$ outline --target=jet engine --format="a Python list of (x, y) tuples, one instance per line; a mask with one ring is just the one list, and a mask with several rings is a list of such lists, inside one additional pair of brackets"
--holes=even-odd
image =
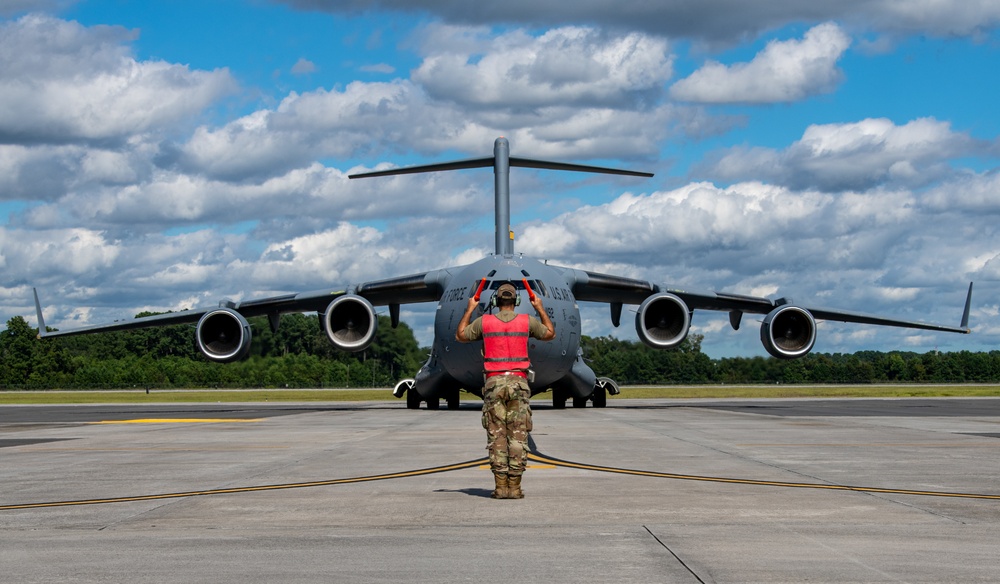
[(690, 325), (691, 311), (682, 299), (672, 294), (666, 293), (659, 293), (647, 297), (639, 307), (636, 316), (636, 330), (640, 339), (646, 344), (657, 349), (668, 349), (676, 347), (686, 338)]
[(322, 317), (325, 332), (333, 345), (342, 351), (357, 352), (366, 349), (374, 340), (378, 321), (372, 304), (365, 299), (359, 296), (349, 294), (338, 297), (330, 303)]
[(812, 350), (816, 339), (816, 323), (811, 313), (804, 309), (790, 305), (784, 305), (774, 309), (764, 318), (760, 331), (761, 340), (768, 353), (777, 358), (786, 359), (793, 359), (805, 356)]
[(200, 319), (196, 328), (196, 339), (199, 350), (210, 360), (225, 363), (236, 361), (245, 357), (249, 353), (252, 335), (250, 326), (247, 321), (240, 313), (228, 308), (219, 308), (205, 313)]

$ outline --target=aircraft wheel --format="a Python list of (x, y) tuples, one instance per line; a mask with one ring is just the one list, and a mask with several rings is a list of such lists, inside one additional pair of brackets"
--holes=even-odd
[(407, 409), (419, 409), (422, 400), (420, 394), (411, 387), (406, 391)]
[(552, 401), (553, 409), (565, 409), (566, 405), (567, 397), (565, 392), (560, 389), (554, 388), (552, 391)]
[(460, 408), (460, 392), (456, 390), (449, 394), (447, 398), (447, 409), (452, 410), (456, 410)]
[(573, 397), (573, 408), (585, 408), (588, 398)]
[(593, 407), (598, 408), (602, 408), (606, 407), (607, 403), (607, 393), (604, 387), (599, 384), (595, 388), (591, 398), (593, 403)]
[(439, 398), (430, 398), (426, 401), (428, 410), (438, 410), (440, 407), (440, 402)]

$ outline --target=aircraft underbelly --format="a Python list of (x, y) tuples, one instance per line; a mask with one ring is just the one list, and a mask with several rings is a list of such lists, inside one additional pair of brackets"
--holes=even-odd
[[(441, 360), (446, 372), (467, 390), (477, 394), (484, 384), (482, 348), (481, 343), (472, 343), (464, 345), (450, 345), (447, 358)], [(532, 361), (532, 369), (535, 373), (535, 381), (529, 385), (534, 389), (545, 389), (565, 376), (570, 370), (573, 364), (573, 359), (563, 355), (559, 345), (541, 348), (541, 342), (537, 348), (529, 350), (529, 356)]]

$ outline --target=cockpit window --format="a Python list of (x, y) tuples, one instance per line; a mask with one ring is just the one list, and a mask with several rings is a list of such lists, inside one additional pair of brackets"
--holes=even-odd
[[(519, 291), (525, 290), (524, 282), (520, 279), (516, 280), (497, 279), (490, 281), (489, 279), (483, 289), (484, 291), (496, 291), (502, 285), (506, 283), (510, 283)], [(545, 297), (549, 296), (548, 291), (544, 283), (539, 280), (528, 280), (528, 284), (535, 293)], [(476, 281), (472, 289), (478, 288), (480, 281)]]

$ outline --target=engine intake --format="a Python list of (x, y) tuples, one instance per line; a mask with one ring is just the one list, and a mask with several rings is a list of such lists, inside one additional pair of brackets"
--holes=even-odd
[(199, 350), (210, 360), (225, 363), (236, 361), (246, 357), (249, 352), (252, 338), (251, 328), (247, 321), (240, 313), (228, 308), (220, 308), (206, 313), (199, 320), (196, 330), (196, 339)]
[(689, 330), (691, 318), (691, 311), (682, 299), (670, 293), (659, 293), (647, 297), (639, 307), (636, 316), (636, 330), (641, 340), (649, 346), (660, 349), (669, 349), (678, 346), (686, 337)]
[(337, 348), (344, 351), (355, 352), (364, 350), (373, 342), (377, 328), (377, 318), (372, 304), (360, 296), (352, 295), (343, 295), (331, 302), (322, 318), (325, 331), (332, 344)]
[(773, 309), (764, 319), (761, 328), (761, 340), (768, 353), (777, 358), (786, 359), (793, 359), (805, 356), (812, 350), (816, 339), (816, 323), (814, 317), (806, 310), (790, 304)]

